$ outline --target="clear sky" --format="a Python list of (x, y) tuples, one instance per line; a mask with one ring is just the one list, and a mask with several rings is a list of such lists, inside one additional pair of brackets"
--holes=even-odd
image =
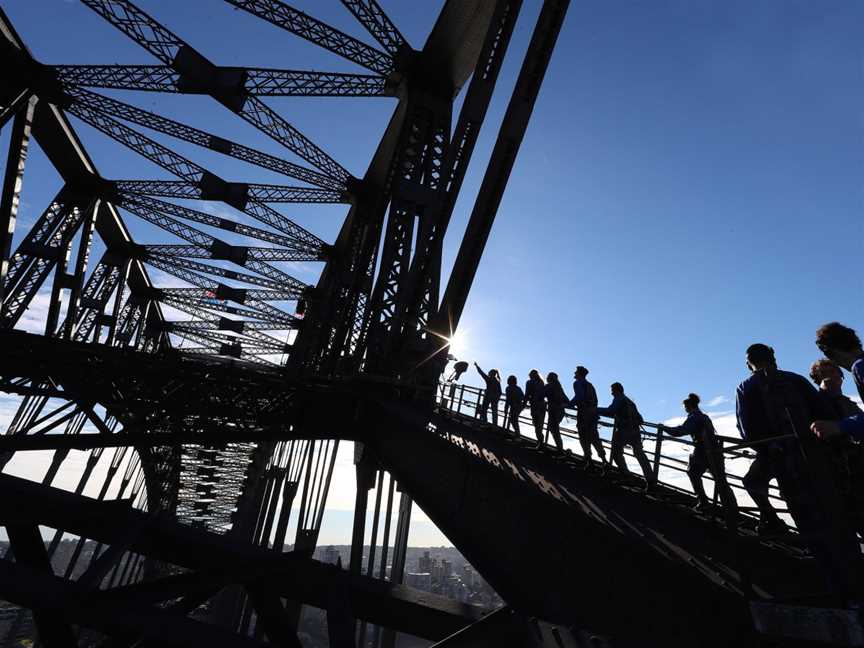
[[(583, 0), (573, 2), (473, 288), (460, 331), (459, 357), (524, 378), (530, 368), (559, 371), (566, 385), (576, 364), (586, 365), (603, 401), (611, 381), (620, 380), (649, 421), (678, 416), (682, 397), (695, 390), (720, 413), (729, 410), (735, 386), (745, 375), (744, 348), (756, 340), (774, 345), (780, 366), (803, 373), (819, 353), (812, 342), (817, 325), (835, 319), (864, 330), (864, 281), (860, 271), (864, 240), (861, 184), (864, 179), (862, 45), (863, 4), (846, 0), (657, 0)], [(183, 3), (142, 0), (139, 5), (219, 64), (361, 72), (352, 64), (216, 0)], [(79, 3), (62, 0), (2, 0), (1, 4), (37, 58), (48, 63), (156, 63), (152, 57)], [(357, 176), (362, 174), (395, 102), (391, 99), (284, 99), (268, 102)], [(540, 3), (528, 0), (447, 239), (446, 268), (452, 261)], [(119, 98), (195, 124), (281, 155), (281, 149), (207, 98), (116, 92)], [(167, 178), (166, 173), (73, 119), (103, 175), (110, 178)], [(441, 1), (381, 1), (411, 44), (421, 48)], [(285, 179), (156, 135), (160, 139), (230, 180), (285, 183)], [(280, 208), (327, 241), (333, 240), (346, 206)], [(46, 206), (60, 182), (46, 169), (42, 178), (25, 181), (22, 227)], [(298, 1), (294, 5), (369, 41), (337, 0)], [(130, 216), (127, 220), (136, 238), (154, 240), (152, 230)], [(314, 283), (317, 266), (295, 267), (297, 277)], [(35, 151), (31, 168), (45, 170), (44, 159)]]

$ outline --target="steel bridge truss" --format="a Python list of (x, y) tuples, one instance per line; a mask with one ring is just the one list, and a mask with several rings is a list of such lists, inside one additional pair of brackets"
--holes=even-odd
[[(521, 0), (448, 0), (423, 48), (414, 50), (375, 0), (342, 2), (376, 44), (371, 45), (277, 0), (226, 0), (229, 4), (361, 67), (361, 73), (227, 67), (212, 61), (129, 0), (80, 0), (145, 51), (150, 60), (140, 65), (80, 65), (35, 60), (2, 11), (0, 125), (10, 136), (0, 204), (0, 389), (18, 406), (0, 442), (0, 469), (8, 471), (33, 451), (48, 459), (40, 482), (4, 476), (0, 520), (11, 545), (0, 565), (0, 597), (19, 606), (5, 641), (36, 638), (45, 646), (90, 645), (104, 640), (122, 644), (298, 645), (297, 628), (303, 604), (326, 610), (331, 646), (394, 646), (397, 631), (439, 641), (479, 620), (477, 610), (402, 586), (413, 498), (373, 449), (371, 402), (398, 395), (418, 412), (430, 412), (447, 355), (446, 338), (454, 332), (486, 237), (474, 235), (455, 263), (445, 299), (441, 301), (442, 243), (520, 11)], [(270, 96), (395, 97), (397, 107), (365, 173), (356, 177), (264, 101)], [(490, 228), (569, 3), (565, 0), (545, 0), (470, 223), (468, 232)], [(207, 95), (280, 145), (290, 160), (103, 94), (104, 89)], [(354, 441), (357, 491), (349, 571), (313, 561), (340, 442)], [(162, 171), (154, 179), (103, 178), (89, 157), (71, 118), (137, 154)], [(29, 148), (35, 139), (64, 183), (26, 232), (17, 224)], [(169, 137), (286, 177), (286, 184), (238, 182), (223, 178), (164, 143)], [(278, 204), (348, 204), (348, 212), (335, 242), (326, 242), (273, 207)], [(292, 275), (301, 264), (323, 264), (316, 286)], [(220, 210), (199, 210), (177, 200), (221, 202)], [(159, 235), (154, 242), (135, 241), (139, 224)]]

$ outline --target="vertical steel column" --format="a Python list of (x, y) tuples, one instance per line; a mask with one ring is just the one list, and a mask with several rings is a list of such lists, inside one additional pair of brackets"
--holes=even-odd
[[(448, 337), (457, 327), (481, 257), (531, 115), (569, 4), (569, 0), (545, 0), (536, 25), (511, 98), (499, 131), (497, 139), (450, 276), (446, 290), (432, 329)], [(439, 356), (438, 362), (442, 364), (446, 354), (446, 349)]]
[(351, 573), (359, 575), (362, 569), (362, 561), (368, 503), (369, 490), (375, 486), (375, 468), (364, 452), (364, 444), (360, 442), (355, 442), (355, 457), (356, 491), (355, 505), (349, 566)]
[[(111, 313), (109, 329), (105, 342), (106, 345), (113, 346), (117, 329), (118, 320), (122, 307), (122, 301), (127, 282), (132, 261), (131, 259), (126, 259), (122, 264), (121, 275), (118, 283)], [(101, 335), (101, 325), (97, 319), (97, 324), (94, 330), (94, 342), (98, 342)]]
[(85, 218), (81, 233), (74, 272), (72, 276), (68, 278), (66, 284), (70, 291), (66, 314), (66, 321), (63, 334), (66, 340), (71, 339), (77, 317), (78, 308), (92, 244), (92, 237), (98, 212), (105, 207), (100, 200), (96, 199), (90, 212)]
[(32, 96), (16, 114), (11, 134), (0, 203), (0, 317), (2, 319), (6, 280), (9, 267), (9, 260), (23, 181), (23, 177), (29, 145), (30, 136), (37, 98)]
[[(393, 561), (390, 578), (391, 583), (402, 584), (406, 559), (408, 538), (410, 526), (410, 518), (413, 501), (407, 493), (400, 490), (399, 513), (394, 541), (394, 550)], [(390, 628), (385, 628), (382, 633), (381, 642), (382, 648), (395, 648), (396, 632)]]

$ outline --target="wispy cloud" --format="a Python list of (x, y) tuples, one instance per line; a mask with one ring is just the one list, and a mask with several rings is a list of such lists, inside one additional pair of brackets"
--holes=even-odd
[(716, 407), (723, 404), (730, 402), (730, 400), (727, 396), (719, 395), (713, 398), (706, 403), (706, 406), (711, 407)]

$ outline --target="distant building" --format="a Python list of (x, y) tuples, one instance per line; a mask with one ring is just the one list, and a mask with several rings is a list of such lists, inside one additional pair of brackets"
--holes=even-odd
[(322, 562), (329, 564), (337, 564), (339, 559), (340, 555), (334, 546), (330, 545), (325, 548), (323, 553)]
[(414, 573), (408, 572), (410, 573), (405, 574), (405, 584), (407, 585), (423, 591), (430, 592), (432, 588), (432, 576), (430, 572)]
[(427, 573), (431, 574), (432, 570), (432, 560), (428, 551), (424, 551), (423, 555), (418, 559), (418, 573)]
[(442, 575), (444, 580), (449, 579), (452, 574), (452, 562), (445, 559), (442, 559), (441, 563), (442, 567)]
[(467, 588), (473, 588), (475, 584), (475, 574), (473, 570), (470, 565), (466, 564), (463, 567), (463, 582)]

